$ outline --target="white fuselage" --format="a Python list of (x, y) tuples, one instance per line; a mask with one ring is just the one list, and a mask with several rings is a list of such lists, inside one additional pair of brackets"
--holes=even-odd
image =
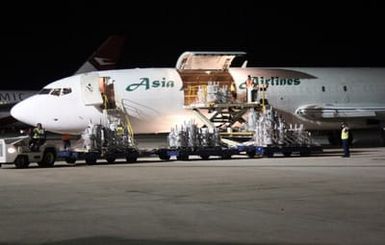
[[(385, 69), (375, 68), (232, 68), (228, 70), (236, 85), (238, 98), (244, 97), (246, 92), (244, 84), (248, 74), (256, 80), (262, 81), (267, 84), (266, 98), (271, 105), (283, 114), (301, 122), (309, 129), (335, 129), (341, 120), (338, 115), (310, 119), (300, 115), (299, 108), (314, 105), (319, 107), (374, 108), (385, 108)], [(111, 70), (95, 72), (98, 76), (109, 77), (114, 81), (115, 102), (129, 114), (135, 134), (148, 133), (168, 132), (172, 126), (193, 117), (191, 111), (184, 109), (184, 97), (183, 82), (180, 74), (176, 69), (168, 68), (148, 68), (144, 69)], [(89, 121), (96, 122), (102, 120), (102, 112), (98, 105), (86, 105), (82, 99), (81, 84), (82, 75), (75, 75), (49, 84), (44, 88), (51, 90), (57, 88), (71, 89), (70, 93), (57, 95), (47, 94), (39, 94), (31, 97), (16, 106), (12, 109), (12, 115), (20, 121), (33, 125), (40, 121), (47, 130), (54, 132), (78, 134), (88, 125)], [(366, 117), (359, 116), (351, 119), (352, 128), (366, 127)], [(375, 115), (374, 120), (384, 120), (382, 112)], [(280, 74), (284, 73), (287, 78), (283, 78), (279, 75), (275, 75), (275, 69)], [(286, 74), (290, 71), (306, 75)]]

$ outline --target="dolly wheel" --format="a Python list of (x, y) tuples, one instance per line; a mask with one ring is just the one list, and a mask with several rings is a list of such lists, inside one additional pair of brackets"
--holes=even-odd
[(106, 157), (106, 160), (108, 164), (111, 164), (115, 163), (116, 158), (114, 157)]
[(137, 160), (137, 156), (135, 155), (128, 155), (126, 158), (126, 162), (129, 163), (135, 163)]
[(202, 154), (200, 155), (201, 159), (206, 160), (208, 160), (210, 156), (209, 154)]
[(255, 151), (248, 151), (247, 154), (249, 158), (255, 158), (253, 157), (257, 154), (256, 153)]

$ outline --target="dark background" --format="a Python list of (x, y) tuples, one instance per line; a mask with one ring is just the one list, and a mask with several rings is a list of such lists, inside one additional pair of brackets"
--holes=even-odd
[(373, 66), (378, 67), (385, 66), (385, 32), (384, 9), (380, 1), (349, 1), (343, 2), (331, 1), (307, 2), (283, 1), (238, 1), (226, 2), (194, 1), (164, 2), (142, 1), (138, 2), (128, 1), (124, 3), (107, 1), (78, 2), (72, 1), (34, 2), (13, 2), (8, 6), (3, 6), (1, 18), (2, 74), (0, 90), (9, 89), (38, 90), (48, 83), (60, 78), (72, 75), (108, 36), (114, 34), (126, 35), (127, 42), (118, 68), (153, 67), (174, 67), (178, 57), (184, 51), (190, 50), (211, 51), (244, 51), (248, 53), (249, 66)]

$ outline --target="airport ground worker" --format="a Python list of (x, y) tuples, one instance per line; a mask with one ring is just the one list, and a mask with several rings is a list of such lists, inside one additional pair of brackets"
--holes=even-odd
[(341, 128), (341, 140), (344, 153), (343, 157), (350, 157), (349, 142), (349, 129), (346, 123), (342, 123)]
[(230, 91), (232, 98), (232, 102), (236, 102), (237, 96), (236, 85), (234, 81), (233, 81), (230, 86)]
[(94, 134), (93, 136), (94, 126), (93, 124), (90, 120), (87, 127), (85, 130), (84, 130), (81, 136), (83, 140), (83, 145), (84, 149), (89, 150), (91, 150), (93, 146), (94, 140)]
[(46, 134), (44, 129), (43, 128), (41, 123), (37, 123), (36, 127), (34, 128), (33, 129), (31, 133), (30, 148), (33, 151), (38, 151), (41, 145), (44, 144), (44, 143), (46, 139)]
[(106, 110), (108, 109), (108, 105), (109, 103), (108, 98), (106, 94), (102, 92), (101, 94), (103, 102), (103, 108), (101, 108)]
[(122, 137), (124, 134), (124, 127), (119, 123), (116, 128), (115, 131), (117, 136)]
[(119, 123), (116, 128), (115, 131), (117, 137), (119, 141), (124, 144), (128, 143), (128, 138), (126, 129), (123, 127), (122, 123)]
[(71, 139), (69, 134), (63, 134), (62, 137), (63, 144), (64, 150), (66, 150), (70, 148), (71, 147), (71, 143), (70, 139)]
[(246, 95), (247, 101), (247, 103), (251, 103), (253, 100), (252, 95), (254, 88), (254, 82), (251, 76), (252, 75), (248, 75), (248, 77), (245, 83), (246, 83), (247, 97)]

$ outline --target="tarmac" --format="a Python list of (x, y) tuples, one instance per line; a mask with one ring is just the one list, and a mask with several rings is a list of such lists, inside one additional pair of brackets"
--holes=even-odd
[(249, 159), (241, 156), (228, 160), (215, 159), (207, 161), (199, 160), (162, 162), (156, 158), (142, 158), (135, 164), (120, 163), (111, 165), (103, 164), (88, 166), (81, 162), (75, 165), (59, 162), (52, 168), (40, 168), (34, 165), (27, 169), (15, 169), (13, 165), (3, 165), (0, 171), (0, 244), (195, 244), (385, 244), (385, 147), (374, 148), (353, 148), (351, 158), (341, 158), (342, 149), (328, 149), (321, 155), (301, 158), (294, 156), (286, 158), (282, 157)]

